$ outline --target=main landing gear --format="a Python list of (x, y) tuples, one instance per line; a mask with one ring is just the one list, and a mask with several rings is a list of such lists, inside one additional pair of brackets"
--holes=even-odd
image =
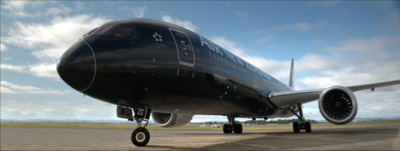
[[(121, 118), (125, 118), (129, 120), (129, 121), (133, 121), (133, 118), (135, 119), (137, 123), (137, 127), (133, 132), (131, 136), (131, 140), (134, 145), (139, 146), (146, 146), (150, 139), (150, 134), (148, 130), (146, 128), (148, 124), (151, 111), (150, 107), (144, 106), (136, 106), (134, 109), (135, 113), (134, 118), (132, 115), (132, 109), (127, 107), (117, 106), (117, 116)], [(143, 121), (147, 122), (142, 126)]]
[(225, 134), (234, 132), (235, 133), (242, 133), (243, 129), (242, 124), (238, 123), (240, 124), (236, 124), (233, 116), (228, 116), (228, 121), (229, 119), (230, 124), (224, 124), (223, 127), (223, 131)]
[(299, 130), (304, 130), (308, 133), (312, 132), (311, 131), (311, 123), (309, 122), (305, 122), (302, 110), (302, 105), (300, 104), (297, 105), (299, 112), (299, 116), (293, 109), (289, 108), (289, 109), (292, 113), (298, 117), (298, 122), (293, 122), (293, 129), (294, 133), (298, 133), (301, 131)]

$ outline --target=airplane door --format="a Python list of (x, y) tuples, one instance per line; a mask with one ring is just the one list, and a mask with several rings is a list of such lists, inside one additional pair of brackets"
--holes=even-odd
[(184, 32), (169, 28), (173, 38), (176, 45), (178, 58), (179, 64), (184, 65), (190, 67), (194, 67), (195, 61), (195, 57), (194, 50), (192, 44), (190, 40)]

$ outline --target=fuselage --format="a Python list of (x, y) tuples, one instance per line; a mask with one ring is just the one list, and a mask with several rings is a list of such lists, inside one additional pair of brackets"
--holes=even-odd
[(267, 97), (270, 92), (291, 91), (291, 88), (242, 59), (194, 32), (172, 24), (153, 20), (141, 19), (127, 19), (107, 23), (88, 33), (66, 51), (60, 60), (57, 69), (61, 78), (73, 88), (91, 97), (107, 102), (118, 105), (130, 107), (137, 105), (151, 106), (153, 112), (218, 115), (229, 115), (247, 117), (265, 117), (288, 116), (293, 114), (286, 109), (281, 109), (275, 106)]

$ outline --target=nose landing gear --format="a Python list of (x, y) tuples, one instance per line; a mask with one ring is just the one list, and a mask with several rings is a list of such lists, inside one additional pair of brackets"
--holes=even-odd
[[(138, 107), (134, 108), (135, 114), (135, 116), (134, 116), (137, 123), (137, 127), (133, 132), (131, 136), (131, 140), (134, 145), (139, 146), (146, 146), (150, 139), (150, 134), (148, 130), (146, 128), (148, 124), (150, 115), (151, 113), (151, 108), (147, 106), (136, 106)], [(146, 121), (146, 123), (142, 128), (142, 121)]]
[[(148, 130), (146, 128), (148, 124), (150, 115), (151, 113), (151, 108), (147, 106), (137, 106), (133, 108), (135, 112), (134, 119), (135, 119), (137, 123), (137, 127), (133, 132), (131, 136), (131, 140), (134, 145), (139, 146), (146, 146), (150, 139), (150, 134)], [(117, 106), (117, 116), (121, 118), (126, 118), (130, 121), (133, 121), (132, 113), (132, 109), (127, 107)], [(142, 126), (143, 121), (147, 122)]]
[(150, 139), (150, 134), (148, 130), (147, 131), (146, 127), (148, 123), (148, 120), (146, 120), (146, 125), (145, 123), (144, 127), (141, 127), (141, 123), (143, 119), (139, 118), (135, 118), (138, 124), (138, 128), (136, 128), (133, 132), (131, 136), (131, 140), (134, 145), (139, 146), (146, 146)]

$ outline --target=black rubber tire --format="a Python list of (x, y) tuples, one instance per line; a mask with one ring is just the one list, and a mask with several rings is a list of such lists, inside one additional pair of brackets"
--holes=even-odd
[(294, 133), (299, 133), (300, 131), (299, 123), (297, 122), (293, 122), (293, 129)]
[(305, 129), (307, 133), (311, 133), (311, 123), (309, 122), (305, 122)]
[(232, 125), (228, 124), (224, 124), (223, 127), (223, 131), (225, 134), (232, 133), (233, 129)]
[(142, 127), (138, 127), (140, 128), (136, 128), (133, 132), (131, 136), (131, 140), (134, 145), (139, 146), (146, 146), (150, 139), (150, 135), (149, 131), (146, 128)]
[(242, 124), (234, 124), (233, 129), (234, 133), (238, 134), (241, 133), (242, 133), (243, 129)]

